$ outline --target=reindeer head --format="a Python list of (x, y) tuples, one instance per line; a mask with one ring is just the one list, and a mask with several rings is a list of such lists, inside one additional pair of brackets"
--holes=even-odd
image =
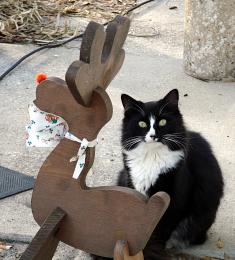
[(41, 110), (58, 115), (65, 119), (69, 126), (69, 131), (81, 138), (87, 138), (89, 141), (95, 139), (99, 131), (110, 119), (112, 115), (112, 104), (105, 90), (122, 65), (124, 58), (124, 51), (122, 48), (129, 29), (130, 24), (129, 19), (119, 16), (114, 21), (109, 24), (105, 32), (103, 26), (94, 22), (90, 22), (84, 34), (81, 46), (80, 55), (80, 60), (73, 62), (66, 73), (66, 79), (67, 85), (64, 81), (57, 78), (49, 78), (41, 83), (37, 88), (36, 98), (35, 103)]

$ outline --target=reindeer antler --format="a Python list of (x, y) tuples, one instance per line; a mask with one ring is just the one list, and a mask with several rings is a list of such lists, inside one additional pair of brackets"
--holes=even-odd
[(80, 55), (80, 60), (72, 63), (66, 74), (66, 82), (75, 99), (81, 104), (85, 105), (89, 105), (93, 90), (100, 87), (105, 89), (120, 69), (124, 60), (125, 53), (122, 48), (128, 32), (130, 24), (129, 19), (118, 15), (108, 26), (105, 33), (103, 27), (103, 26), (94, 22), (90, 22), (84, 34), (81, 46)]
[[(58, 115), (64, 118), (67, 122), (71, 131), (77, 134), (81, 137), (85, 137), (91, 140), (95, 138), (99, 131), (112, 116), (112, 105), (105, 89), (116, 74), (120, 68), (123, 62), (125, 53), (122, 48), (129, 29), (130, 22), (128, 18), (117, 16), (115, 20), (108, 25), (106, 33), (103, 26), (94, 22), (90, 22), (83, 37), (80, 54), (80, 60), (72, 63), (69, 68), (66, 74), (67, 86), (65, 81), (55, 78), (49, 78), (38, 85), (37, 90), (37, 96), (35, 103), (41, 110)], [(94, 98), (90, 98), (94, 95)]]

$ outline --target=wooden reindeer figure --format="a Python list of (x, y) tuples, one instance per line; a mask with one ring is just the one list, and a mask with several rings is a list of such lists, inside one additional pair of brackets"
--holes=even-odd
[[(72, 63), (66, 74), (66, 82), (57, 78), (49, 78), (43, 81), (38, 85), (34, 104), (41, 110), (62, 117), (67, 123), (69, 127), (69, 133), (75, 138), (63, 138), (44, 162), (39, 172), (32, 196), (32, 210), (34, 218), (41, 228), (24, 254), (20, 259), (51, 259), (58, 243), (60, 241), (90, 253), (106, 257), (113, 257), (117, 260), (132, 259), (143, 259), (142, 251), (156, 225), (165, 211), (169, 203), (169, 196), (163, 192), (159, 192), (149, 199), (135, 190), (118, 186), (91, 188), (86, 186), (86, 176), (94, 161), (95, 148), (91, 147), (100, 130), (110, 119), (112, 115), (112, 104), (108, 95), (105, 90), (120, 68), (124, 60), (124, 52), (122, 48), (129, 29), (129, 19), (119, 16), (109, 24), (105, 32), (103, 26), (94, 22), (90, 22), (83, 37), (80, 54), (80, 60)], [(85, 156), (85, 163), (79, 173), (73, 178), (76, 168), (80, 167), (78, 158), (82, 151)], [(82, 146), (85, 140), (86, 145), (84, 150)]]

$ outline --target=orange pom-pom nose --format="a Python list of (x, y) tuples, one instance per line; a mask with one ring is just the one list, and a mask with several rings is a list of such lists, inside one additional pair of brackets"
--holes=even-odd
[(47, 78), (47, 75), (44, 73), (39, 73), (36, 75), (36, 79), (37, 83), (39, 83)]

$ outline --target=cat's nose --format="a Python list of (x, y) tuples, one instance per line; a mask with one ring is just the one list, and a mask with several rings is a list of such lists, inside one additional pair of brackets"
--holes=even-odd
[(156, 135), (150, 135), (150, 139), (151, 137), (154, 141), (156, 139)]

